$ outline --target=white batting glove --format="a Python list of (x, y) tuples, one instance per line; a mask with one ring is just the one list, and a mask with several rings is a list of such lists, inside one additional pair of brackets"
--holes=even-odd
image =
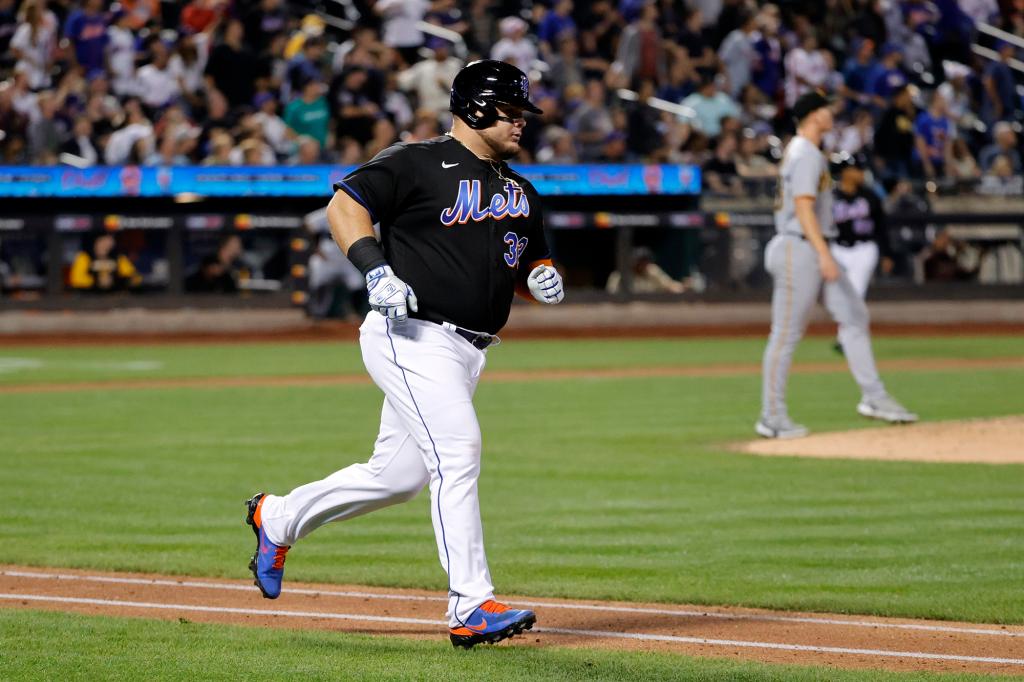
[(542, 303), (551, 304), (560, 303), (564, 298), (562, 279), (558, 272), (552, 267), (542, 264), (533, 269), (527, 279), (528, 288), (535, 299)]
[(418, 311), (418, 304), (417, 299), (411, 287), (395, 275), (391, 267), (387, 265), (383, 265), (370, 270), (366, 275), (368, 301), (371, 309), (390, 319), (398, 321), (407, 319), (409, 309), (414, 312)]

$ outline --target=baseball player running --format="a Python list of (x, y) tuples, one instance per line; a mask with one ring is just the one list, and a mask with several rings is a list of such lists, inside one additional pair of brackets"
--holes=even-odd
[[(456, 75), (451, 91), (452, 129), (449, 135), (419, 143), (393, 145), (338, 183), (327, 210), (331, 233), (350, 261), (364, 273), (371, 309), (360, 329), (361, 352), (368, 373), (385, 394), (379, 433), (368, 463), (355, 464), (282, 496), (258, 494), (248, 501), (247, 522), (257, 535), (257, 550), (249, 565), (265, 598), (276, 598), (280, 594), (286, 554), (294, 543), (328, 522), (343, 520), (411, 499), (429, 484), (432, 519), (440, 561), (448, 575), (450, 640), (458, 648), (503, 640), (532, 627), (536, 619), (532, 611), (511, 609), (495, 601), (484, 548), (477, 486), (481, 463), (481, 435), (472, 400), (489, 348), (508, 319), (514, 291), (551, 305), (563, 301), (562, 279), (550, 261), (536, 189), (503, 162), (518, 153), (525, 112), (542, 113), (530, 100), (527, 75), (507, 63), (485, 60), (471, 63)], [(373, 224), (380, 225), (380, 242), (374, 236)]]
[(877, 371), (870, 343), (869, 318), (865, 303), (831, 253), (830, 244), (837, 236), (832, 207), (832, 183), (827, 161), (819, 148), (822, 136), (833, 126), (832, 101), (819, 91), (811, 91), (798, 98), (793, 108), (798, 133), (787, 146), (780, 169), (775, 221), (777, 234), (768, 243), (765, 254), (765, 265), (773, 280), (771, 332), (763, 359), (762, 413), (754, 428), (759, 435), (770, 438), (793, 438), (807, 435), (807, 428), (790, 420), (785, 399), (785, 392), (793, 353), (805, 329), (810, 311), (824, 283), (824, 303), (839, 327), (838, 335), (852, 374), (863, 394), (857, 408), (861, 415), (895, 423), (916, 421), (918, 416), (910, 412), (887, 393)]

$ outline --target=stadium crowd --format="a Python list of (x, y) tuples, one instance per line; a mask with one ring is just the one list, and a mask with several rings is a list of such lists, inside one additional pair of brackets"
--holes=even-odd
[[(771, 179), (792, 126), (786, 110), (802, 92), (819, 87), (838, 95), (838, 126), (825, 142), (830, 151), (867, 152), (879, 179), (891, 186), (903, 178), (967, 184), (992, 193), (1020, 192), (1022, 111), (1016, 46), (978, 33), (981, 22), (1024, 36), (1024, 0), (654, 0), (515, 2), (500, 0), (353, 0), (342, 4), (358, 14), (351, 25), (316, 12), (316, 3), (275, 0), (194, 0), (184, 3), (149, 0), (0, 0), (0, 164), (266, 165), (363, 162), (397, 140), (418, 141), (441, 134), (449, 126), (448, 91), (453, 76), (467, 61), (485, 56), (512, 62), (530, 74), (542, 113), (525, 128), (522, 163), (633, 162), (697, 163), (704, 169), (706, 191), (730, 195), (744, 192), (743, 179)], [(970, 46), (980, 42), (996, 52), (997, 59), (981, 58)]]

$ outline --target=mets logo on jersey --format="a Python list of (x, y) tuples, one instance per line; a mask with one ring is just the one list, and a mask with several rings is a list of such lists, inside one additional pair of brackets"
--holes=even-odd
[(465, 224), (470, 221), (479, 222), (489, 218), (497, 220), (529, 216), (530, 210), (529, 202), (521, 186), (510, 180), (504, 185), (505, 194), (495, 193), (487, 205), (482, 205), (481, 180), (460, 180), (458, 192), (454, 205), (443, 210), (440, 215), (440, 222), (448, 228), (458, 224)]

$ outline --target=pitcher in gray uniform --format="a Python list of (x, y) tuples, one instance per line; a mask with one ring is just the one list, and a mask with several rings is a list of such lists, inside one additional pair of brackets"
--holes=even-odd
[(832, 183), (827, 160), (819, 148), (823, 134), (833, 127), (831, 100), (819, 91), (812, 91), (800, 97), (793, 106), (793, 114), (797, 124), (797, 134), (787, 146), (780, 169), (778, 190), (774, 215), (777, 234), (768, 243), (765, 254), (765, 267), (773, 279), (772, 320), (771, 332), (763, 360), (762, 413), (754, 429), (759, 435), (770, 438), (794, 438), (806, 435), (808, 430), (790, 419), (785, 398), (787, 381), (794, 351), (805, 330), (809, 314), (824, 284), (824, 302), (833, 319), (838, 323), (838, 335), (852, 374), (863, 394), (856, 410), (862, 415), (894, 423), (912, 422), (919, 419), (888, 394), (877, 372), (870, 341), (868, 312), (865, 304), (831, 254), (828, 244), (837, 237), (832, 208)]

